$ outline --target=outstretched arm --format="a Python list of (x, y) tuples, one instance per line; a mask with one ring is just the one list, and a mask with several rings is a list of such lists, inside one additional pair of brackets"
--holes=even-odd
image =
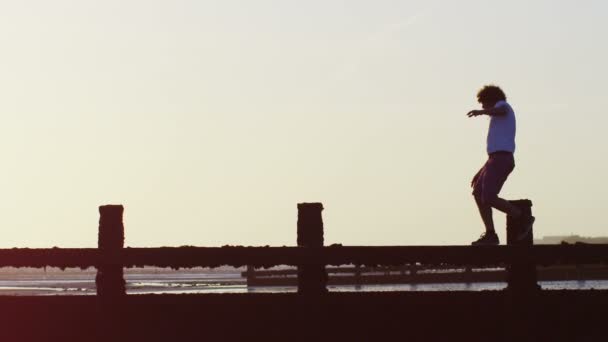
[(469, 117), (473, 117), (481, 115), (497, 116), (501, 116), (506, 115), (507, 111), (507, 110), (506, 106), (500, 106), (498, 107), (494, 107), (486, 109), (476, 110), (472, 110), (467, 113), (468, 118)]

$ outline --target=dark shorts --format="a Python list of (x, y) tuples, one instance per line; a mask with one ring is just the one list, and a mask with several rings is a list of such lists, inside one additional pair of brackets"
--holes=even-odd
[(480, 198), (483, 203), (490, 201), (497, 197), (502, 187), (508, 176), (513, 170), (515, 166), (513, 154), (506, 152), (499, 152), (491, 154), (486, 162), (474, 178), (473, 187), (473, 195)]

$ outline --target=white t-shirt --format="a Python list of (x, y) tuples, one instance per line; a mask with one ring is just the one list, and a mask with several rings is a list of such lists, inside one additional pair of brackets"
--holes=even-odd
[(505, 106), (507, 110), (506, 114), (501, 116), (491, 116), (490, 119), (489, 128), (487, 138), (487, 152), (488, 154), (499, 151), (515, 152), (515, 146), (516, 121), (514, 112), (511, 106), (505, 101), (499, 101), (495, 104), (494, 108), (502, 107)]

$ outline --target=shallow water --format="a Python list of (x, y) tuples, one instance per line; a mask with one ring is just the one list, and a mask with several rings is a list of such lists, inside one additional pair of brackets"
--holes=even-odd
[[(247, 287), (245, 279), (238, 273), (207, 274), (203, 273), (165, 274), (148, 274), (126, 275), (127, 294), (172, 294), (205, 293), (288, 293), (298, 291), (296, 286), (281, 286)], [(55, 277), (54, 279), (0, 280), (0, 295), (96, 295), (94, 276), (90, 276), (87, 278), (79, 277), (75, 279)], [(398, 291), (471, 291), (500, 290), (506, 288), (506, 282), (493, 282), (491, 283), (396, 284), (368, 285), (352, 285), (328, 286), (329, 292), (375, 292)], [(591, 289), (608, 289), (608, 281), (604, 280), (594, 281), (543, 281), (539, 282), (542, 288), (548, 290), (555, 290), (568, 289), (572, 290)]]

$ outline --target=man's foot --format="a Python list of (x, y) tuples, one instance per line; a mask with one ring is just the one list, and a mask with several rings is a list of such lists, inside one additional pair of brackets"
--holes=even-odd
[(494, 232), (486, 232), (481, 235), (479, 239), (471, 243), (471, 245), (475, 246), (488, 245), (497, 245), (499, 244), (499, 240), (497, 234)]
[(535, 217), (531, 215), (529, 216), (525, 216), (521, 218), (520, 217), (522, 230), (516, 237), (516, 241), (521, 241), (525, 239), (531, 232), (535, 221)]

